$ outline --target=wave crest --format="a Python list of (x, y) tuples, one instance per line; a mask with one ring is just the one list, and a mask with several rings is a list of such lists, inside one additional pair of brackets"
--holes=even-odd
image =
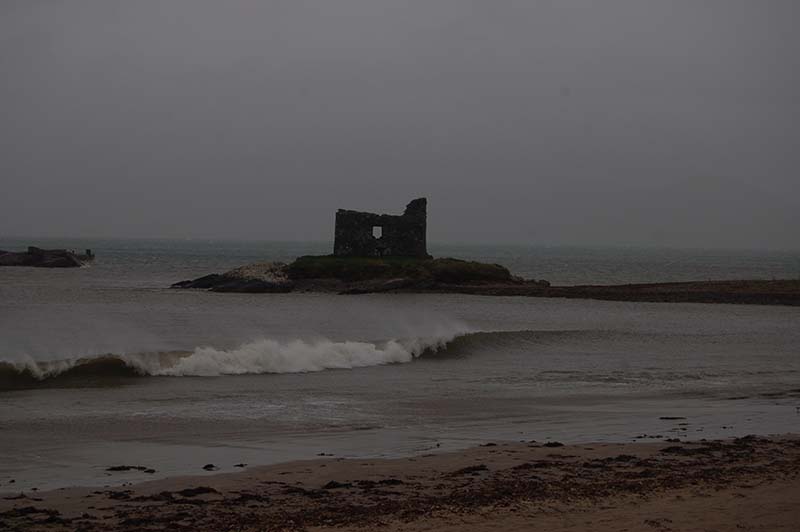
[(45, 362), (29, 359), (14, 362), (0, 361), (0, 390), (26, 387), (54, 379), (85, 384), (96, 378), (147, 376), (214, 376), (250, 374), (315, 372), (330, 369), (344, 369), (409, 362), (427, 352), (436, 352), (458, 337), (468, 333), (466, 328), (458, 327), (429, 337), (379, 342), (344, 341), (340, 342), (324, 339), (311, 341), (298, 339), (286, 342), (269, 339), (258, 340), (230, 350), (224, 350), (211, 347), (199, 347), (191, 351), (127, 354), (112, 354)]
[(198, 348), (188, 356), (180, 358), (175, 364), (147, 371), (152, 375), (175, 376), (211, 376), (249, 374), (314, 372), (329, 369), (345, 369), (378, 365), (409, 362), (427, 351), (435, 351), (443, 347), (458, 335), (454, 334), (448, 337), (440, 337), (407, 341), (391, 340), (381, 344), (354, 341), (336, 342), (328, 340), (308, 341), (296, 340), (285, 343), (267, 339), (253, 342), (232, 350), (220, 350), (210, 347)]

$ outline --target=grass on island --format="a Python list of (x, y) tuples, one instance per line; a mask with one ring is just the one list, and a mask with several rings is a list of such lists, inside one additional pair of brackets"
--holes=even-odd
[(475, 262), (449, 258), (425, 259), (406, 257), (339, 257), (329, 255), (325, 256), (304, 256), (297, 259), (286, 268), (290, 279), (336, 279), (344, 281), (362, 281), (376, 279), (406, 278), (422, 281), (426, 280), (448, 284), (458, 284), (504, 282), (512, 282), (516, 280), (506, 268), (500, 265)]

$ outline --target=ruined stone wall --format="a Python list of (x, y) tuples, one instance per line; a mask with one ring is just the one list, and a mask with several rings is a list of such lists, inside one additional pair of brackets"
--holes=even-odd
[[(426, 239), (427, 200), (423, 197), (412, 201), (408, 204), (402, 216), (343, 210), (337, 210), (336, 217), (334, 255), (339, 256), (371, 257), (378, 256), (395, 256), (428, 258)], [(379, 239), (372, 235), (374, 227), (380, 227), (383, 233)]]

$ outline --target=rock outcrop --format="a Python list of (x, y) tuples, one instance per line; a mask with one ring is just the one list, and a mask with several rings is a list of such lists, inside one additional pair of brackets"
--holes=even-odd
[(222, 274), (213, 274), (173, 284), (171, 288), (190, 288), (224, 292), (277, 293), (293, 291), (332, 292), (351, 294), (397, 291), (421, 291), (441, 289), (450, 285), (476, 285), (499, 284), (504, 286), (521, 284), (523, 280), (513, 276), (507, 269), (499, 265), (452, 259), (377, 258), (338, 257), (333, 256), (304, 256), (287, 265), (282, 263), (264, 263), (247, 265)]
[(192, 280), (183, 281), (173, 284), (170, 288), (180, 288), (205, 289), (218, 292), (253, 293), (285, 293), (294, 290), (294, 283), (287, 277), (285, 264), (278, 262), (268, 262), (266, 263), (254, 263), (231, 270), (223, 274), (211, 274)]
[(54, 249), (48, 250), (30, 246), (26, 252), (13, 252), (0, 250), (0, 266), (21, 266), (51, 268), (64, 268), (79, 267), (95, 258), (91, 251), (87, 249), (85, 254), (79, 254), (71, 250), (61, 249)]

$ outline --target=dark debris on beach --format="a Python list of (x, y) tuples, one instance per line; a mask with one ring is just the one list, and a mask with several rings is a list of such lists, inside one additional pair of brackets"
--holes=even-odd
[(88, 532), (142, 530), (156, 531), (279, 530), (302, 530), (314, 526), (341, 526), (354, 525), (373, 528), (392, 520), (411, 521), (428, 516), (474, 512), (476, 508), (509, 507), (519, 504), (586, 501), (595, 502), (618, 496), (650, 497), (668, 489), (724, 486), (735, 482), (742, 485), (759, 478), (796, 478), (800, 472), (800, 441), (792, 439), (774, 440), (751, 436), (724, 441), (650, 444), (639, 452), (605, 456), (594, 449), (582, 455), (549, 455), (543, 459), (535, 446), (514, 447), (506, 443), (481, 452), (486, 459), (493, 453), (504, 453), (520, 463), (502, 468), (480, 463), (447, 471), (403, 478), (390, 477), (377, 480), (341, 478), (319, 485), (265, 479), (248, 484), (246, 489), (227, 491), (206, 486), (199, 486), (138, 497), (130, 490), (102, 492), (108, 503), (96, 505), (96, 510), (73, 516), (63, 515), (40, 502), (35, 506), (26, 500), (14, 501), (17, 506), (0, 513), (0, 524), (8, 531), (70, 531)]

